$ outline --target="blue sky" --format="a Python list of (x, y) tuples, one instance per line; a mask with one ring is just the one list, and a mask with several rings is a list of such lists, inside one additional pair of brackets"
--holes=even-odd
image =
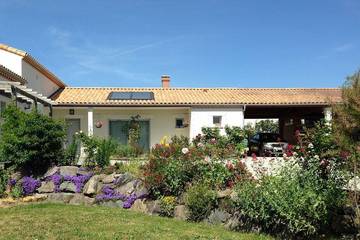
[(172, 86), (179, 87), (336, 87), (341, 85), (346, 76), (360, 68), (360, 0), (305, 0), (299, 1), (279, 0), (275, 1), (267, 0), (185, 0), (179, 1), (171, 0), (85, 1), (63, 0), (59, 1), (47, 0), (28, 1), (24, 0), (0, 0), (0, 42), (28, 51), (32, 55), (51, 70), (70, 86), (96, 86), (155, 87), (160, 86), (160, 76), (165, 73), (172, 77)]

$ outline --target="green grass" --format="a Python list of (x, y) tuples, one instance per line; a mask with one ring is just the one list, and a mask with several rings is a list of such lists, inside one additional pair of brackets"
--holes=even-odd
[(36, 204), (0, 209), (0, 239), (89, 239), (144, 239), (148, 240), (153, 239), (159, 240), (166, 239), (180, 239), (184, 240), (189, 239), (272, 239), (263, 235), (239, 233), (228, 231), (220, 226), (212, 226), (201, 223), (189, 223), (178, 220), (146, 215), (127, 210), (96, 206), (92, 207), (57, 204), (42, 204)]

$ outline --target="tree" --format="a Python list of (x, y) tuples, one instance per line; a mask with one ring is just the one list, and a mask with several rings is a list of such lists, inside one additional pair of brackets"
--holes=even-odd
[(255, 131), (258, 132), (279, 133), (279, 125), (277, 121), (271, 120), (265, 119), (267, 120), (261, 120), (257, 122), (256, 121), (255, 127)]
[(1, 127), (0, 150), (0, 161), (9, 161), (14, 168), (26, 170), (31, 174), (40, 174), (53, 164), (57, 164), (59, 160), (63, 157), (63, 144), (65, 136), (64, 124), (56, 121), (46, 116), (40, 114), (35, 111), (30, 113), (26, 113), (20, 110), (15, 106), (11, 104), (5, 110), (3, 114), (4, 121)]
[[(333, 126), (337, 142), (343, 151), (343, 155), (347, 158), (348, 165), (352, 171), (354, 176), (359, 176), (360, 148), (360, 70), (348, 78), (342, 88), (342, 102), (339, 104), (334, 104), (333, 109), (335, 117)], [(359, 207), (357, 203), (358, 198), (355, 190), (353, 202), (357, 210), (358, 222), (360, 219), (360, 214)]]

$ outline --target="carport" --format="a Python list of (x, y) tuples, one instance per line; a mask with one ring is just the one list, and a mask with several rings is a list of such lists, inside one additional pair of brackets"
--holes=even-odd
[(269, 104), (265, 105), (247, 105), (245, 111), (245, 119), (273, 119), (275, 118), (279, 120), (279, 128), (280, 134), (283, 138), (285, 140), (290, 143), (295, 143), (295, 131), (298, 130), (303, 131), (305, 127), (308, 128), (313, 127), (315, 122), (320, 120), (324, 118), (325, 120), (330, 121), (332, 116), (331, 111), (331, 107), (329, 107), (329, 104), (309, 104), (295, 105), (280, 105), (276, 104), (272, 105)]

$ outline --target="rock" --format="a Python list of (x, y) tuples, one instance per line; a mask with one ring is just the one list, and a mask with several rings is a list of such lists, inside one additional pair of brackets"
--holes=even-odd
[(114, 182), (115, 178), (115, 174), (113, 173), (114, 174), (107, 175), (103, 178), (102, 182), (105, 184), (109, 184)]
[(66, 192), (76, 192), (76, 187), (74, 183), (72, 182), (66, 181), (62, 183), (61, 182), (60, 189), (61, 191)]
[(115, 190), (120, 193), (123, 194), (124, 194), (128, 195), (133, 193), (140, 182), (136, 178), (136, 180), (131, 181), (121, 186), (116, 188)]
[(87, 169), (83, 167), (79, 167), (81, 168), (78, 168), (77, 174), (80, 175), (87, 175), (91, 173), (92, 173), (92, 171)]
[(158, 200), (153, 201), (151, 200), (141, 199), (137, 199), (134, 203), (131, 208), (131, 210), (138, 212), (144, 213), (152, 215), (156, 215), (160, 213), (161, 209), (160, 208), (160, 201)]
[(348, 184), (345, 187), (346, 190), (351, 191), (358, 191), (356, 192), (360, 191), (360, 178), (357, 176), (349, 180)]
[(344, 208), (341, 212), (337, 213), (332, 217), (331, 226), (331, 227), (335, 233), (340, 234), (353, 234), (357, 233), (356, 223), (355, 222), (356, 214), (354, 209), (350, 207), (344, 207)]
[(55, 185), (54, 184), (52, 181), (45, 181), (47, 182), (42, 182), (41, 186), (36, 190), (40, 193), (50, 193), (54, 192)]
[(60, 169), (60, 175), (65, 176), (76, 176), (79, 169), (78, 167), (74, 166), (61, 166)]
[(75, 194), (73, 198), (69, 201), (70, 204), (77, 205), (93, 205), (95, 202), (95, 198), (91, 198), (83, 195), (83, 194), (78, 193), (76, 194)]
[(149, 192), (147, 188), (146, 188), (144, 183), (143, 182), (139, 182), (141, 183), (138, 183), (135, 189), (134, 194), (139, 197), (140, 196), (145, 196), (149, 195)]
[(69, 203), (72, 198), (73, 198), (75, 194), (73, 193), (49, 193), (48, 196), (47, 201), (51, 202), (60, 203)]
[(179, 205), (175, 207), (174, 212), (174, 218), (176, 219), (183, 220), (187, 220), (189, 215), (189, 212), (186, 206), (184, 205)]
[(222, 191), (218, 191), (217, 193), (217, 197), (220, 198), (230, 197), (233, 192), (231, 189), (226, 189)]
[(11, 174), (10, 179), (16, 179), (14, 180), (19, 181), (23, 176), (21, 172), (15, 172)]
[(225, 224), (224, 227), (229, 230), (238, 230), (240, 228), (241, 222), (237, 216), (233, 216), (229, 218)]
[(54, 167), (53, 167), (49, 169), (48, 170), (44, 175), (42, 178), (43, 179), (45, 179), (55, 174), (60, 171), (60, 168), (56, 166)]
[(100, 206), (113, 207), (115, 208), (118, 207), (122, 208), (123, 206), (123, 201), (119, 200), (117, 201), (107, 201), (98, 203)]
[(85, 185), (83, 189), (83, 193), (86, 195), (94, 195), (101, 191), (102, 186), (103, 186), (100, 182), (103, 178), (103, 176), (101, 175), (93, 175)]
[(217, 209), (216, 209), (212, 211), (206, 221), (207, 222), (211, 224), (224, 224), (231, 216), (230, 214), (224, 211)]
[(118, 186), (123, 185), (135, 179), (134, 178), (130, 173), (123, 173), (125, 174), (121, 174), (115, 179), (114, 184)]
[(47, 199), (47, 195), (45, 194), (35, 194), (31, 196), (27, 196), (23, 198), (22, 197), (22, 202), (37, 202), (42, 201)]

